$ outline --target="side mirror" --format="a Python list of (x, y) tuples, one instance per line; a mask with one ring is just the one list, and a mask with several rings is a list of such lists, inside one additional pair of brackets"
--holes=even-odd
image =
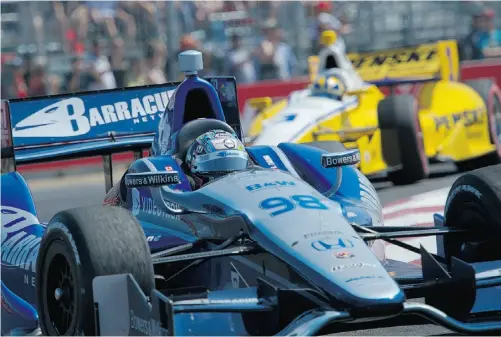
[(259, 97), (257, 98), (252, 98), (248, 100), (249, 105), (253, 108), (257, 110), (258, 112), (263, 110), (264, 109), (269, 107), (272, 103), (272, 99), (269, 97)]
[(354, 150), (349, 150), (342, 152), (323, 154), (321, 157), (321, 163), (324, 168), (331, 168), (350, 165), (357, 165), (360, 161), (360, 153), (358, 149), (352, 149)]
[(168, 185), (174, 185), (179, 184), (179, 175), (177, 171), (161, 171), (157, 172), (152, 172), (130, 173), (125, 174), (125, 185), (127, 188), (131, 188), (152, 187)]

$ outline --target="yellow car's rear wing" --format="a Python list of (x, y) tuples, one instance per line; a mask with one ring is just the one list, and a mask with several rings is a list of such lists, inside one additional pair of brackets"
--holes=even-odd
[[(459, 78), (459, 62), (457, 42), (453, 40), (448, 40), (430, 44), (425, 44), (414, 47), (403, 48), (364, 53), (351, 53), (347, 55), (356, 70), (364, 81), (372, 83), (376, 85), (387, 85), (425, 81), (444, 80), (457, 81)], [(313, 81), (318, 71), (319, 60), (317, 56), (313, 56), (309, 58), (309, 65), (310, 77)]]

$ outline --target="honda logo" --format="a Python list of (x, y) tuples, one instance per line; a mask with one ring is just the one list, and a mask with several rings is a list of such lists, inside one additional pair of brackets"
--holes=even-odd
[(311, 245), (315, 250), (320, 251), (326, 251), (331, 250), (342, 249), (353, 248), (354, 246), (352, 240), (345, 238), (326, 238), (324, 239), (315, 241), (311, 243)]

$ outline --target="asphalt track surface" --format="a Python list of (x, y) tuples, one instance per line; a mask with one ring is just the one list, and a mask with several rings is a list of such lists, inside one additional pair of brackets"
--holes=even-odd
[[(104, 174), (94, 169), (80, 169), (58, 174), (54, 172), (23, 173), (32, 191), (41, 221), (48, 221), (58, 211), (74, 207), (96, 205), (101, 204), (104, 194)], [(373, 181), (374, 185), (378, 191), (381, 201), (384, 205), (418, 194), (450, 186), (458, 176), (453, 166), (449, 165), (432, 166), (432, 173), (429, 179), (410, 186), (403, 186), (395, 187), (390, 183), (383, 180)], [(449, 330), (429, 324), (410, 324), (383, 328), (367, 328), (363, 330), (351, 331), (345, 331), (334, 335), (367, 336), (423, 336), (452, 334)], [(115, 176), (116, 180), (121, 176), (125, 168), (122, 164), (116, 167)]]

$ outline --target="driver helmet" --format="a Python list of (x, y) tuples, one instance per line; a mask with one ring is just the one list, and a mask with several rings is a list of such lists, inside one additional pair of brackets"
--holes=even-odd
[(196, 138), (192, 145), (188, 149), (185, 161), (192, 173), (202, 178), (205, 182), (232, 172), (246, 169), (248, 166), (249, 158), (244, 146), (241, 141), (237, 138), (235, 134), (221, 130), (213, 130), (203, 134)]
[(341, 100), (346, 90), (344, 84), (339, 77), (332, 75), (319, 75), (315, 80), (312, 85), (311, 92), (313, 96), (322, 96), (336, 99)]

